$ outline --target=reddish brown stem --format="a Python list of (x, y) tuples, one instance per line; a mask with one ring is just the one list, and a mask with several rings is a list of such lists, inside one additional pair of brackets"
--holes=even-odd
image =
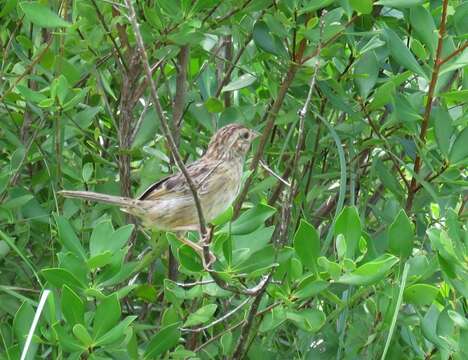
[[(442, 15), (439, 29), (438, 42), (435, 61), (432, 72), (431, 80), (428, 92), (427, 101), (420, 130), (419, 139), (420, 144), (424, 145), (433, 103), (435, 90), (442, 62), (441, 60), (443, 44), (443, 40), (446, 30), (448, 0), (444, 0), (442, 7)], [(416, 154), (413, 170), (414, 174), (412, 177), (405, 208), (408, 213), (411, 210), (415, 195), (418, 189), (418, 186), (416, 178), (420, 171), (421, 170), (422, 160), (419, 154)]]

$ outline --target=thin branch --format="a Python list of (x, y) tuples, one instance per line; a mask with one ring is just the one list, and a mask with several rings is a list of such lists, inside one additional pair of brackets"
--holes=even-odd
[(121, 64), (125, 70), (126, 71), (128, 71), (128, 66), (127, 66), (119, 47), (108, 26), (95, 0), (91, 0), (92, 3), (96, 11), (98, 17), (101, 23), (105, 30), (107, 35), (110, 39), (114, 47), (114, 48), (117, 53)]
[(240, 360), (244, 358), (244, 354), (251, 327), (252, 327), (260, 303), (266, 290), (268, 284), (271, 279), (273, 274), (273, 269), (269, 274), (259, 285), (259, 289), (257, 294), (252, 304), (250, 309), (246, 320), (242, 327), (240, 335), (238, 340), (237, 345), (232, 357), (233, 360)]
[(42, 118), (39, 122), (34, 132), (30, 138), (25, 148), (24, 153), (17, 168), (14, 173), (10, 178), (8, 184), (2, 194), (0, 194), (0, 203), (4, 202), (8, 189), (14, 184), (18, 181), (23, 165), (28, 156), (30, 150), (37, 137), (39, 132), (42, 128), (45, 123), (46, 119)]
[[(283, 79), (276, 98), (271, 106), (268, 107), (265, 114), (265, 124), (257, 151), (255, 154), (250, 166), (251, 173), (246, 180), (242, 189), (233, 207), (234, 209), (234, 213), (233, 217), (235, 218), (239, 215), (242, 204), (247, 195), (250, 186), (257, 171), (261, 159), (271, 132), (273, 128), (276, 117), (284, 101), (287, 92), (299, 68), (298, 64), (292, 61)], [(301, 59), (305, 50), (306, 40), (303, 39), (300, 44), (297, 57)]]
[(215, 282), (214, 280), (205, 280), (201, 281), (197, 281), (189, 283), (173, 282), (177, 285), (184, 288), (188, 288), (201, 285), (206, 285), (211, 284)]
[[(227, 69), (225, 74), (222, 80), (219, 84), (215, 94), (214, 96), (217, 97), (221, 94), (223, 88), (229, 81), (231, 77), (231, 75), (233, 71), (240, 59), (240, 58), (247, 47), (247, 46), (252, 39), (253, 35), (254, 34), (250, 33), (245, 42), (243, 47), (240, 48), (235, 58), (232, 62), (229, 63), (229, 68)], [(229, 62), (230, 59), (227, 57), (224, 59)]]
[(192, 329), (186, 328), (182, 328), (179, 330), (186, 332), (190, 332), (194, 333), (201, 332), (222, 322), (228, 318), (233, 315), (244, 307), (251, 299), (252, 298), (248, 297), (243, 301), (236, 307), (232, 310), (226, 313), (226, 314), (212, 322), (202, 327)]
[[(435, 90), (438, 78), (442, 60), (441, 60), (443, 44), (443, 40), (446, 30), (448, 0), (443, 0), (442, 9), (442, 15), (439, 30), (435, 62), (433, 67), (431, 79), (428, 92), (427, 101), (424, 113), (419, 136), (419, 143), (424, 144), (428, 127), (433, 101), (435, 94)], [(422, 164), (420, 155), (416, 154), (413, 170), (414, 174), (412, 177), (405, 208), (407, 212), (411, 210), (417, 187), (417, 177), (419, 174)]]
[(46, 46), (36, 57), (28, 66), (24, 71), (14, 82), (0, 97), (0, 102), (2, 102), (7, 95), (25, 78), (32, 70), (37, 63), (41, 60), (44, 55), (48, 50), (52, 42), (53, 38), (52, 34), (48, 40), (46, 44)]
[(468, 48), (468, 41), (461, 46), (450, 54), (447, 57), (440, 61), (440, 66), (444, 65), (446, 63), (458, 55), (462, 52), (467, 48)]
[(181, 124), (182, 118), (184, 111), (184, 106), (186, 99), (187, 89), (188, 65), (190, 53), (190, 47), (187, 45), (181, 47), (178, 57), (179, 64), (178, 65), (178, 71), (176, 79), (176, 91), (173, 106), (173, 114), (172, 129), (175, 139), (177, 146), (179, 142), (179, 125)]
[(167, 118), (162, 108), (157, 92), (156, 86), (152, 78), (152, 74), (143, 40), (136, 17), (136, 13), (131, 0), (125, 0), (129, 13), (129, 17), (134, 31), (142, 62), (150, 88), (151, 97), (162, 126), (163, 132), (166, 138), (167, 143), (174, 159), (178, 167), (185, 178), (191, 192), (196, 207), (202, 239), (206, 238), (207, 231), (206, 224), (196, 186), (190, 176), (182, 160), (172, 133), (171, 133)]
[(291, 184), (284, 179), (284, 178), (277, 174), (270, 168), (269, 168), (261, 159), (260, 164), (269, 174), (273, 176), (281, 182), (288, 187), (291, 187)]
[[(373, 121), (364, 104), (361, 101), (361, 108), (364, 113), (365, 116), (372, 129), (379, 138), (380, 139), (390, 148), (390, 147), (387, 140), (381, 133), (376, 125)], [(398, 161), (395, 159), (391, 151), (388, 151), (389, 155), (390, 153), (390, 158), (406, 187), (409, 192), (411, 190), (410, 185), (399, 165)]]
[[(348, 27), (354, 23), (355, 20), (359, 18), (358, 16), (354, 16), (344, 25), (344, 29), (340, 31), (333, 36), (328, 40), (324, 42), (320, 45), (322, 49), (323, 48), (333, 43), (344, 33), (347, 28)], [(310, 54), (301, 60), (301, 64), (303, 64), (309, 60), (315, 57), (320, 51), (319, 47), (317, 45), (317, 48)]]
[(285, 204), (283, 204), (280, 225), (279, 235), (277, 240), (279, 244), (283, 245), (286, 241), (289, 227), (294, 197), (296, 196), (298, 184), (297, 177), (298, 168), (301, 151), (305, 137), (305, 133), (304, 129), (305, 125), (305, 118), (308, 111), (312, 99), (312, 95), (315, 85), (317, 75), (319, 68), (319, 59), (321, 48), (324, 25), (324, 17), (326, 14), (326, 10), (323, 10), (321, 18), (319, 41), (317, 48), (317, 54), (314, 68), (314, 72), (310, 80), (308, 94), (305, 103), (298, 113), (299, 117), (299, 121), (298, 138), (292, 164), (292, 176), (291, 185), (288, 192)]

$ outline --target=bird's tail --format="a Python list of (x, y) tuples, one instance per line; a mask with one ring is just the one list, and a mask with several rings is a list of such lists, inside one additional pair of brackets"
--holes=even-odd
[(138, 200), (135, 200), (130, 198), (110, 195), (99, 193), (87, 191), (75, 191), (63, 190), (58, 192), (61, 195), (68, 198), (77, 198), (100, 202), (119, 206), (125, 209), (134, 208)]

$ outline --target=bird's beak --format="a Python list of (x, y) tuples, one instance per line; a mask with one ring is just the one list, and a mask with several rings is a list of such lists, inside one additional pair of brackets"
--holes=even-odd
[(253, 130), (251, 130), (252, 138), (253, 139), (254, 139), (260, 136), (261, 134), (260, 132)]

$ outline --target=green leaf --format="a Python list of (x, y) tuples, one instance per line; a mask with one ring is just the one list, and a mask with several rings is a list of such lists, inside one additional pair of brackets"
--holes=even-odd
[(85, 350), (86, 350), (86, 346), (82, 345), (77, 339), (70, 334), (70, 329), (64, 327), (57, 323), (55, 323), (52, 327), (58, 338), (58, 343), (63, 350), (70, 352), (76, 352), (80, 353)]
[(134, 228), (133, 224), (126, 225), (114, 231), (112, 224), (110, 220), (106, 220), (97, 224), (92, 233), (90, 241), (90, 253), (92, 257), (109, 252), (113, 255), (124, 246), (128, 241)]
[(439, 292), (438, 288), (432, 285), (426, 284), (415, 284), (407, 287), (404, 291), (404, 301), (420, 307), (423, 306), (431, 305), (434, 300)]
[[(33, 307), (27, 302), (23, 302), (17, 311), (14, 318), (13, 323), (13, 329), (17, 339), (21, 345), (21, 349), (23, 347), (35, 314)], [(37, 348), (37, 345), (33, 346)]]
[(287, 57), (287, 52), (284, 46), (279, 38), (272, 34), (267, 24), (263, 21), (257, 21), (254, 26), (253, 31), (253, 38), (256, 45), (263, 50), (269, 53), (282, 57)]
[(432, 109), (431, 116), (433, 119), (435, 131), (436, 139), (439, 148), (442, 154), (443, 154), (447, 157), (449, 153), (449, 149), (454, 128), (452, 124), (452, 119), (449, 113), (446, 108), (440, 105)]
[(372, 12), (373, 4), (372, 0), (349, 0), (351, 7), (355, 10), (363, 14), (369, 14)]
[(68, 111), (75, 107), (78, 104), (85, 98), (89, 90), (89, 88), (84, 88), (82, 89), (73, 89), (72, 91), (73, 97), (63, 105), (63, 109), (64, 111)]
[(394, 255), (399, 256), (403, 258), (408, 258), (411, 254), (413, 249), (414, 237), (414, 232), (413, 227), (410, 220), (407, 216), (403, 208), (398, 214), (394, 221), (390, 226), (388, 232), (389, 242), (389, 246), (390, 250)]
[(443, 65), (441, 71), (439, 72), (439, 76), (451, 71), (456, 70), (460, 68), (464, 68), (468, 66), (468, 49), (465, 49), (462, 53), (451, 60), (446, 64)]
[(35, 103), (39, 103), (47, 98), (45, 95), (40, 92), (29, 89), (29, 88), (22, 85), (17, 85), (16, 88), (25, 99), (26, 100)]
[(370, 285), (376, 283), (385, 277), (388, 272), (399, 260), (398, 258), (390, 254), (386, 254), (372, 261), (368, 262), (361, 266), (351, 273), (342, 275), (336, 282), (347, 284), (354, 285)]
[(326, 318), (325, 314), (322, 311), (314, 309), (305, 309), (307, 310), (295, 311), (287, 311), (287, 318), (291, 321), (298, 327), (308, 332), (317, 332), (324, 325)]
[(465, 330), (468, 330), (468, 320), (458, 312), (452, 310), (448, 310), (447, 312), (449, 316), (456, 325)]
[(409, 17), (411, 25), (415, 33), (422, 42), (427, 46), (431, 53), (434, 58), (436, 50), (437, 44), (437, 36), (436, 29), (433, 18), (430, 13), (425, 7), (421, 6), (415, 6), (410, 9), (410, 17)]
[(17, 0), (6, 0), (3, 2), (3, 6), (1, 10), (0, 11), (0, 18), (4, 16), (9, 14), (15, 8), (17, 4)]
[(230, 233), (236, 235), (241, 234), (247, 234), (252, 232), (261, 226), (263, 226), (265, 221), (275, 213), (276, 209), (268, 205), (263, 204), (259, 203), (256, 207), (250, 209), (242, 213), (237, 220), (236, 220), (231, 224), (226, 224), (220, 231)]
[(91, 347), (93, 344), (93, 340), (91, 336), (85, 327), (81, 324), (75, 324), (72, 329), (73, 333), (77, 339), (81, 341), (83, 345), (87, 347)]
[(355, 65), (354, 69), (355, 81), (359, 89), (360, 94), (363, 99), (366, 99), (369, 94), (374, 87), (378, 78), (379, 67), (379, 63), (376, 56), (374, 51), (369, 51), (362, 55)]
[(34, 196), (30, 194), (20, 196), (9, 199), (6, 203), (1, 204), (0, 208), (9, 209), (15, 209), (23, 207), (26, 204), (34, 198)]
[(100, 337), (111, 329), (117, 324), (119, 320), (121, 315), (121, 311), (120, 304), (118, 299), (117, 294), (114, 293), (104, 298), (99, 304), (96, 309), (93, 326), (93, 334), (96, 339)]
[(66, 97), (68, 95), (70, 88), (70, 86), (67, 79), (64, 75), (60, 75), (57, 79), (54, 80), (51, 90), (51, 97), (54, 98), (57, 96), (60, 105), (63, 105)]
[(254, 76), (248, 73), (241, 75), (240, 77), (235, 80), (231, 81), (230, 83), (223, 87), (222, 92), (226, 92), (238, 90), (249, 86), (255, 82), (257, 78)]
[(285, 321), (287, 320), (286, 313), (285, 309), (280, 305), (272, 309), (271, 311), (267, 312), (262, 321), (260, 325), (259, 330), (261, 333), (268, 332), (275, 329)]
[(468, 159), (468, 127), (465, 127), (461, 132), (456, 138), (454, 142), (450, 151), (449, 157), (449, 161), (454, 164), (461, 162), (466, 162)]
[(106, 220), (99, 223), (94, 227), (89, 243), (90, 251), (90, 255), (93, 257), (102, 253), (107, 250), (107, 246), (112, 240), (111, 236), (114, 231), (113, 227), (110, 220)]
[(384, 31), (385, 37), (390, 50), (391, 56), (402, 66), (427, 79), (427, 75), (426, 74), (413, 55), (403, 42), (394, 31), (387, 27)]
[(76, 235), (72, 227), (66, 218), (62, 216), (54, 215), (58, 230), (58, 240), (65, 248), (83, 259), (87, 259), (86, 258), (85, 252), (82, 246), (80, 241)]
[(125, 319), (115, 326), (113, 326), (111, 330), (106, 333), (98, 338), (95, 342), (95, 346), (102, 346), (114, 343), (120, 338), (124, 337), (127, 330), (130, 325), (138, 316), (129, 316), (125, 318)]
[(305, 6), (300, 10), (298, 14), (301, 15), (305, 13), (309, 13), (316, 10), (326, 7), (331, 4), (334, 3), (334, 0), (310, 0), (308, 1), (307, 1)]
[(34, 24), (44, 28), (67, 27), (71, 26), (68, 22), (64, 20), (60, 17), (48, 7), (38, 2), (21, 2), (20, 7), (24, 13), (26, 19), (30, 21)]
[(251, 254), (262, 249), (267, 246), (271, 239), (274, 232), (274, 226), (264, 228), (260, 227), (252, 232), (244, 235), (232, 235), (232, 243), (234, 249), (249, 249)]
[(193, 249), (187, 245), (184, 244), (178, 248), (178, 254), (179, 260), (182, 266), (186, 269), (193, 272), (199, 272), (203, 270), (203, 266), (202, 261), (199, 254)]
[(93, 163), (89, 163), (89, 162), (85, 164), (84, 165), (82, 171), (82, 177), (84, 182), (87, 183), (89, 182), (92, 176), (93, 170)]
[(38, 103), (38, 106), (42, 108), (48, 108), (54, 105), (55, 101), (53, 98), (48, 98), (43, 100)]
[(382, 162), (379, 158), (374, 161), (375, 165), (375, 170), (383, 185), (391, 191), (398, 199), (402, 199), (404, 191), (401, 185), (397, 179), (395, 173), (392, 174)]
[(396, 90), (396, 85), (392, 82), (387, 82), (382, 85), (376, 89), (373, 101), (372, 102), (369, 107), (369, 110), (375, 110), (391, 102)]
[(149, 343), (147, 347), (144, 355), (144, 359), (154, 359), (161, 358), (160, 354), (161, 355), (178, 344), (181, 334), (179, 328), (180, 323), (175, 323), (164, 328), (153, 337)]
[(106, 251), (99, 254), (89, 258), (87, 261), (87, 266), (88, 264), (89, 269), (93, 270), (97, 268), (100, 268), (110, 263), (112, 263), (111, 262), (113, 258), (113, 254), (109, 251)]
[(409, 8), (417, 6), (422, 4), (426, 0), (380, 0), (375, 3), (375, 4), (389, 7), (400, 8)]
[(427, 60), (428, 56), (428, 55), (425, 48), (424, 47), (417, 39), (413, 39), (411, 42), (411, 49), (412, 51), (419, 59), (424, 61)]
[(361, 225), (359, 216), (356, 207), (345, 207), (338, 216), (335, 224), (334, 231), (335, 236), (338, 236), (339, 234), (343, 234), (345, 238), (347, 246), (346, 257), (353, 258), (355, 253), (357, 249), (358, 243), (361, 236)]
[(42, 275), (49, 283), (58, 288), (62, 288), (65, 285), (75, 289), (80, 289), (84, 288), (84, 284), (76, 277), (72, 273), (65, 269), (61, 268), (47, 268), (40, 271)]
[(335, 280), (340, 276), (341, 272), (341, 266), (335, 262), (329, 261), (326, 257), (322, 256), (317, 259), (317, 261), (318, 265), (330, 274), (331, 278)]
[(111, 241), (107, 244), (107, 250), (112, 251), (110, 252), (115, 253), (126, 245), (130, 238), (135, 226), (133, 224), (130, 224), (123, 226), (116, 230), (112, 233)]
[(211, 97), (205, 101), (205, 106), (208, 111), (212, 113), (219, 113), (223, 111), (224, 110), (224, 106), (222, 102), (218, 99), (213, 97)]
[(296, 253), (300, 259), (303, 265), (308, 267), (310, 269), (316, 269), (316, 263), (317, 259), (320, 255), (320, 242), (319, 235), (316, 229), (312, 225), (301, 218), (299, 226), (294, 236), (294, 248)]
[(62, 292), (61, 307), (63, 315), (68, 324), (73, 325), (79, 323), (84, 324), (84, 310), (85, 310), (83, 301), (80, 298), (69, 286), (65, 285), (62, 288)]
[(196, 312), (189, 315), (186, 321), (183, 326), (188, 327), (202, 324), (208, 322), (213, 316), (217, 309), (217, 305), (215, 304), (211, 304), (204, 306), (196, 311)]
[(318, 294), (329, 287), (329, 283), (327, 281), (321, 280), (314, 280), (316, 281), (308, 282), (303, 282), (298, 286), (298, 290), (293, 294), (294, 297), (300, 300), (302, 299), (309, 298), (309, 299)]
[(449, 351), (449, 345), (446, 340), (438, 335), (437, 326), (439, 321), (440, 315), (440, 311), (437, 304), (432, 304), (428, 311), (426, 313), (424, 317), (421, 322), (421, 329), (423, 334), (425, 338), (445, 351)]
[(448, 101), (456, 103), (464, 102), (468, 101), (468, 89), (463, 89), (465, 90), (456, 90), (447, 92), (440, 94), (441, 95), (439, 96)]

